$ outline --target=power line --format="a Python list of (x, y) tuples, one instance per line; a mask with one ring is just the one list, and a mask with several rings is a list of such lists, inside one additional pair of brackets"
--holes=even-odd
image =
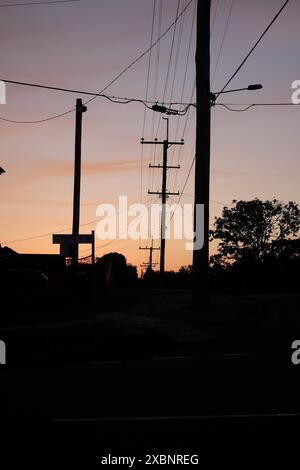
[[(281, 102), (277, 103), (263, 103), (243, 104), (234, 104), (236, 103), (230, 104), (220, 103), (216, 103), (217, 106), (221, 106), (232, 112), (244, 112), (254, 107), (274, 106), (292, 106), (296, 107), (300, 105), (288, 102), (284, 102), (280, 103)], [(245, 108), (241, 109), (230, 108), (232, 107), (230, 106), (246, 106)]]
[(42, 123), (53, 120), (57, 118), (59, 118), (69, 114), (75, 111), (75, 108), (73, 108), (65, 112), (58, 114), (54, 116), (38, 120), (28, 121), (14, 120), (2, 117), (0, 117), (0, 120), (10, 123), (17, 124), (37, 124)]
[[(183, 188), (180, 193), (179, 197), (177, 201), (174, 200), (174, 202), (178, 205), (183, 195), (184, 195), (191, 197), (195, 197), (184, 193), (188, 181), (191, 174), (191, 172), (195, 162), (196, 155), (194, 155), (190, 166), (184, 182)], [(209, 201), (224, 206), (232, 205), (232, 203), (228, 204), (220, 201), (211, 200)], [(169, 222), (171, 223), (172, 220), (174, 216), (177, 206), (171, 216)]]
[[(193, 33), (195, 24), (196, 12), (196, 6), (197, 4), (195, 3), (193, 14), (193, 16), (190, 33), (188, 46), (187, 57), (185, 67), (184, 77), (182, 86), (181, 95), (181, 101), (183, 100), (184, 92), (186, 83), (188, 66), (190, 57), (191, 46), (192, 42)], [(177, 132), (178, 130), (178, 125), (176, 131)], [(179, 120), (178, 118), (178, 122), (179, 124)]]
[(179, 203), (181, 199), (184, 194), (185, 189), (188, 181), (191, 174), (192, 169), (195, 161), (196, 156), (195, 153), (191, 163), (189, 170), (188, 170), (182, 190), (180, 192), (179, 197), (177, 201), (177, 205)]
[[(115, 238), (104, 244), (96, 247), (96, 251), (111, 245), (112, 244), (117, 242), (124, 241), (121, 237), (126, 234), (127, 234), (127, 231), (130, 225), (130, 222), (127, 228), (127, 229), (120, 234), (119, 233), (119, 237)], [(156, 197), (158, 196), (155, 196), (151, 198), (145, 203), (145, 206), (147, 206), (152, 203), (159, 198)], [(140, 219), (145, 216), (146, 212), (145, 212), (139, 216)], [(138, 243), (140, 243), (140, 239), (139, 239), (135, 241)], [(147, 232), (143, 232), (141, 233), (145, 233)]]
[(196, 155), (194, 155), (193, 159), (188, 172), (184, 183), (182, 191), (181, 190), (180, 196), (177, 202), (179, 203), (184, 192), (189, 178), (195, 161)]
[[(210, 202), (218, 205), (225, 206), (232, 205), (232, 203), (227, 203), (220, 201), (210, 199)], [(194, 195), (185, 193), (182, 194), (187, 197), (194, 198)]]
[[(48, 237), (53, 235), (53, 232), (46, 233), (32, 236), (24, 238), (6, 241), (2, 242), (4, 244), (11, 244), (42, 238)], [(80, 227), (86, 226), (99, 222), (99, 216), (98, 218), (92, 219), (90, 221), (80, 224)], [(70, 230), (70, 227), (62, 229), (61, 229), (54, 232), (56, 234), (66, 232)], [(116, 214), (116, 216), (123, 213), (123, 212), (127, 212), (127, 208), (126, 210), (117, 212), (115, 215), (107, 217), (105, 218), (108, 219), (113, 218)], [(154, 201), (158, 197), (153, 197), (148, 200), (146, 204), (148, 205), (150, 203)], [(112, 243), (114, 240), (108, 243), (108, 244)]]
[(253, 104), (247, 106), (246, 108), (242, 109), (236, 109), (232, 108), (229, 106), (225, 104), (221, 104), (222, 103), (218, 104), (218, 105), (223, 107), (230, 111), (235, 112), (244, 112), (248, 110), (254, 106)]
[[(33, 240), (35, 239), (44, 238), (48, 236), (52, 236), (53, 233), (43, 233), (45, 234), (36, 235), (20, 239), (11, 240), (2, 242), (4, 244), (12, 244), (20, 242)], [(99, 220), (98, 217), (97, 219), (93, 219), (85, 223), (81, 224), (80, 223), (80, 227), (86, 226), (91, 224), (94, 223)], [(57, 234), (69, 231), (70, 229), (70, 227), (62, 229), (61, 229), (55, 232)]]
[[(182, 10), (178, 15), (173, 22), (156, 41), (147, 49), (142, 53), (125, 68), (112, 80), (111, 81), (100, 93), (102, 93), (113, 84), (124, 74), (133, 66), (138, 62), (148, 53), (155, 47), (155, 45), (159, 43), (177, 23), (178, 21), (194, 0), (190, 0), (188, 3)], [(94, 100), (97, 96), (96, 94), (95, 96), (86, 102), (85, 105), (89, 103)]]
[[(44, 85), (2, 79), (3, 82), (12, 84), (32, 87), (51, 90), (56, 91), (79, 94), (96, 96), (91, 92), (74, 90), (70, 89)], [(96, 97), (99, 98), (104, 98), (110, 101), (110, 102), (120, 104), (139, 103), (143, 104), (147, 109), (152, 109), (150, 104), (158, 104), (158, 102), (151, 101), (134, 98), (120, 97), (111, 96), (103, 94), (97, 94)], [(2, 117), (0, 117), (0, 120), (11, 123), (20, 124), (27, 124), (40, 123), (45, 122), (70, 113), (73, 112), (73, 109), (54, 117), (39, 120), (29, 121), (14, 120)], [(167, 103), (168, 106), (185, 106), (184, 110), (178, 110), (179, 115), (184, 115), (189, 106), (193, 105), (193, 103)]]
[[(193, 14), (193, 18), (192, 20), (190, 33), (188, 47), (186, 61), (185, 65), (185, 69), (182, 87), (180, 100), (182, 101), (183, 99), (186, 83), (188, 67), (190, 59), (190, 55), (192, 40), (195, 23), (197, 2), (195, 2)], [(179, 130), (179, 128), (180, 116), (178, 116), (175, 135), (175, 140), (176, 142)], [(171, 160), (171, 166), (173, 163), (173, 161), (175, 153), (175, 147), (173, 147), (173, 150)], [(177, 165), (179, 165), (179, 163), (181, 152), (183, 147), (180, 147)], [(175, 186), (176, 179), (176, 175), (175, 173), (175, 177), (174, 186)], [(193, 96), (193, 94), (192, 93), (191, 100)], [(187, 118), (185, 119), (188, 119), (188, 115)]]
[(260, 36), (254, 45), (250, 50), (244, 59), (236, 70), (231, 76), (226, 83), (220, 92), (216, 94), (216, 100), (222, 92), (226, 89), (229, 84), (238, 73), (246, 62), (250, 56), (259, 44), (268, 31), (276, 20), (278, 18), (289, 2), (291, 0), (286, 0), (280, 9), (277, 13), (264, 31)]
[(0, 5), (0, 8), (14, 7), (21, 6), (26, 6), (41, 5), (54, 4), (71, 3), (78, 2), (82, 0), (50, 0), (48, 1), (30, 2), (24, 3), (6, 4)]
[(179, 197), (177, 201), (173, 200), (175, 201), (177, 205), (174, 211), (173, 211), (171, 216), (169, 220), (169, 223), (170, 225), (174, 217), (176, 210), (181, 199), (184, 194), (185, 188), (187, 184), (189, 178), (195, 161), (196, 156), (194, 153), (194, 157), (193, 159), (190, 167), (185, 180), (182, 191), (180, 193)]
[[(176, 32), (176, 25), (173, 31), (173, 35), (171, 45), (170, 51), (167, 71), (164, 88), (162, 100), (164, 103), (165, 99), (168, 85), (171, 66), (172, 61), (175, 42)], [(171, 91), (170, 100), (172, 99), (174, 88), (175, 75), (176, 73), (178, 58), (178, 52), (180, 51), (177, 51), (177, 55), (175, 58), (175, 63), (174, 76), (173, 83), (171, 86)], [(177, 3), (176, 13), (175, 18), (178, 18), (179, 11), (181, 0), (178, 0)], [(159, 119), (155, 137), (156, 139), (158, 136), (161, 123), (161, 119)], [(182, 16), (181, 25), (181, 33), (182, 31), (182, 24), (184, 21), (184, 16)], [(181, 39), (179, 36), (180, 41), (177, 46), (179, 50)], [(156, 149), (155, 147), (155, 151), (156, 153)], [(180, 32), (179, 35), (180, 36)]]
[[(188, 106), (187, 109), (185, 124), (183, 129), (182, 138), (183, 139), (187, 140), (187, 137), (184, 136), (188, 136), (191, 128), (192, 120), (190, 112), (190, 106)], [(183, 147), (180, 147), (178, 154), (177, 162), (177, 166), (180, 166), (180, 164), (182, 157), (182, 151)], [(194, 94), (196, 90), (196, 80), (195, 78), (191, 95), (191, 101), (193, 98)], [(178, 172), (175, 172), (175, 175), (173, 185), (173, 191), (175, 188)], [(187, 135), (186, 133), (187, 130)]]
[[(157, 95), (158, 81), (159, 74), (160, 52), (160, 43), (158, 43), (156, 50), (156, 56), (154, 74), (154, 86), (153, 95), (155, 100), (157, 99)], [(163, 5), (163, 0), (160, 0), (159, 5), (157, 24), (157, 32), (158, 36), (161, 34)], [(150, 149), (151, 153), (150, 158), (150, 164), (155, 164), (156, 150), (156, 146), (152, 146)], [(148, 174), (148, 190), (150, 187), (150, 181), (152, 176), (152, 182), (151, 187), (153, 187), (154, 171), (149, 167)], [(154, 131), (156, 119), (156, 113), (152, 113), (152, 135), (154, 135)]]
[[(142, 202), (143, 182), (143, 174), (144, 152), (144, 146), (141, 146), (140, 163), (140, 202)], [(150, 51), (149, 55), (148, 66), (146, 84), (146, 93), (145, 100), (149, 99), (148, 98), (149, 89), (150, 75), (151, 65), (152, 51)], [(154, 27), (155, 20), (156, 4), (156, 0), (153, 0), (153, 5), (152, 22), (151, 26), (150, 45), (151, 45), (153, 41)], [(142, 138), (144, 137), (145, 125), (146, 121), (147, 107), (145, 107), (144, 110), (143, 120), (142, 131)]]
[(212, 23), (211, 28), (211, 35), (212, 35), (214, 28), (216, 19), (219, 6), (220, 0), (216, 0), (216, 6), (214, 14)]
[[(167, 29), (159, 36), (157, 40), (153, 43), (142, 53), (135, 59), (117, 75), (99, 92), (94, 94), (91, 98), (84, 103), (85, 106), (101, 95), (122, 76), (148, 53), (163, 39), (178, 21), (194, 0), (190, 0)], [(15, 123), (20, 124), (27, 124), (42, 123), (62, 117), (75, 111), (74, 107), (59, 114), (42, 119), (33, 121), (19, 121), (11, 120), (4, 118), (0, 118), (7, 122)]]
[(172, 101), (173, 99), (174, 88), (177, 75), (177, 70), (178, 64), (179, 54), (181, 47), (183, 31), (185, 19), (185, 13), (182, 17), (182, 21), (180, 22), (179, 35), (178, 33), (177, 45), (175, 58), (175, 62), (174, 67), (172, 84), (170, 97), (169, 101)]
[(175, 20), (176, 22), (174, 27), (171, 45), (170, 53), (169, 58), (167, 71), (164, 89), (163, 93), (163, 97), (162, 101), (164, 102), (165, 97), (166, 93), (167, 86), (168, 84), (170, 71), (172, 58), (173, 56), (173, 52), (175, 40), (176, 31), (177, 27), (177, 21), (179, 17), (179, 9), (181, 0), (178, 0), (177, 5)]
[[(181, 47), (183, 32), (185, 19), (185, 15), (183, 15), (182, 20), (180, 23), (180, 25), (177, 43), (177, 48), (176, 52), (174, 69), (173, 74), (173, 78), (170, 97), (169, 101), (173, 101), (173, 96), (175, 84), (177, 76), (177, 72), (179, 56), (180, 51)], [(173, 163), (175, 151), (176, 146), (173, 146), (173, 149), (170, 162), (170, 165), (173, 166)], [(176, 141), (177, 139), (178, 129), (180, 117), (180, 115), (178, 115), (178, 117), (175, 136), (174, 140)], [(171, 174), (173, 173), (168, 173), (168, 183), (170, 186)], [(194, 18), (192, 22), (192, 28), (191, 28), (193, 31)], [(194, 10), (195, 10), (197, 4), (195, 1), (195, 5)]]
[(231, 2), (227, 19), (226, 23), (225, 28), (221, 42), (221, 44), (218, 55), (214, 70), (212, 76), (211, 86), (213, 85), (215, 76), (217, 70), (221, 55), (223, 47), (225, 40), (226, 34), (228, 29), (229, 23), (231, 16), (233, 8), (234, 0), (231, 0)]
[[(163, 91), (162, 102), (164, 103), (166, 95), (168, 85), (171, 66), (175, 41), (176, 32), (177, 26), (177, 21), (179, 18), (179, 11), (181, 0), (177, 0), (177, 5), (175, 17), (176, 24), (174, 28), (172, 38), (170, 51), (167, 70), (164, 87)], [(161, 123), (161, 119), (158, 119), (158, 123), (156, 131), (155, 137), (157, 139), (160, 128)], [(154, 164), (155, 166), (156, 151), (156, 147), (155, 145), (154, 152)], [(152, 172), (152, 183), (154, 180), (154, 175)]]
[[(141, 167), (140, 172), (140, 204), (143, 200), (143, 181), (144, 159), (144, 147), (145, 146), (141, 145), (140, 156)], [(152, 44), (153, 40), (155, 24), (156, 11), (157, 7), (157, 0), (153, 0), (152, 19), (150, 39), (150, 45)], [(148, 99), (150, 79), (151, 68), (152, 58), (152, 49), (149, 54), (148, 67), (147, 73), (146, 88), (146, 100)], [(147, 108), (145, 106), (144, 111), (142, 131), (142, 138), (144, 138), (145, 127), (146, 123)], [(140, 265), (142, 260), (141, 257), (141, 251), (139, 251), (140, 263)], [(160, 19), (161, 22), (161, 16)]]
[[(28, 241), (35, 239), (43, 238), (49, 236), (50, 236), (54, 233), (43, 233), (45, 234), (41, 234), (24, 238), (20, 239), (5, 241), (1, 243), (7, 244), (10, 244), (19, 242)], [(92, 219), (87, 222), (83, 223), (80, 224), (80, 227), (86, 226), (96, 223), (94, 222), (99, 222), (99, 216), (98, 218)], [(66, 227), (68, 228), (61, 229), (54, 232), (56, 234), (66, 232), (70, 230), (70, 227)], [(108, 219), (113, 218), (116, 214), (116, 216), (125, 212), (127, 212), (127, 208), (123, 211), (119, 211), (114, 215), (105, 218)], [(148, 200), (146, 204), (148, 204), (157, 198), (153, 197)]]
[[(44, 89), (75, 94), (86, 95), (94, 96), (98, 98), (105, 98), (113, 102), (121, 104), (127, 104), (131, 102), (139, 102), (145, 104), (152, 104), (163, 103), (156, 100), (141, 99), (137, 98), (127, 97), (121, 97), (86, 91), (60, 87), (35, 83), (18, 81), (14, 80), (4, 79), (6, 78), (0, 78), (0, 81), (10, 84)], [(168, 106), (168, 107), (177, 105), (188, 106), (194, 103), (176, 102), (165, 102), (164, 104)]]
[[(148, 99), (149, 87), (150, 77), (151, 61), (152, 53), (152, 49), (150, 49), (148, 63), (147, 77), (146, 84), (146, 92), (145, 103)], [(153, 0), (153, 5), (152, 22), (151, 27), (150, 44), (150, 48), (153, 41), (154, 27), (155, 16), (156, 8), (156, 0)], [(142, 138), (144, 135), (145, 124), (146, 116), (146, 109), (145, 109), (143, 121), (143, 125)]]
[[(118, 237), (118, 238), (111, 240), (105, 244), (100, 246), (96, 247), (96, 251), (98, 251), (111, 245), (115, 243), (118, 243), (124, 241)], [(175, 212), (177, 208), (182, 196), (186, 195), (183, 190), (180, 195), (179, 199), (177, 201), (173, 198), (170, 195), (170, 199), (177, 204), (177, 205), (170, 218), (169, 223), (171, 223), (175, 214)], [(184, 186), (184, 190), (185, 188), (188, 180), (195, 160), (195, 157), (194, 157), (190, 168), (185, 181)], [(211, 202), (222, 205), (223, 207), (226, 206), (232, 205), (232, 203), (227, 203), (219, 201), (211, 200), (209, 201)], [(128, 245), (123, 246), (122, 249), (132, 246), (137, 245), (135, 244), (140, 243), (140, 240), (136, 240)], [(158, 198), (153, 198), (148, 201), (148, 203), (153, 201), (154, 200)], [(80, 259), (85, 259), (89, 257), (90, 256), (87, 256)], [(146, 231), (141, 233), (146, 234)], [(143, 217), (143, 215), (140, 216)]]

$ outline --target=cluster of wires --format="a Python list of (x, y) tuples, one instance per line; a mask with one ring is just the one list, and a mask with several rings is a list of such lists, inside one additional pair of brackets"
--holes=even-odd
[[(149, 127), (148, 110), (151, 111), (150, 127), (153, 138), (158, 138), (161, 124), (161, 116), (153, 112), (153, 106), (160, 106), (166, 108), (172, 114), (177, 114), (175, 141), (179, 135), (181, 123), (180, 116), (186, 116), (181, 130), (182, 140), (188, 136), (193, 122), (193, 109), (195, 109), (195, 80), (190, 91), (190, 99), (184, 102), (184, 97), (188, 88), (187, 77), (191, 75), (193, 55), (192, 42), (195, 31), (196, 7), (196, 0), (177, 0), (175, 18), (168, 28), (161, 34), (164, 5), (164, 0), (153, 0), (153, 7), (149, 47), (108, 83), (101, 91), (96, 93), (90, 92), (3, 79), (4, 82), (16, 85), (40, 88), (61, 92), (86, 95), (92, 96), (84, 103), (88, 104), (97, 98), (103, 98), (117, 104), (141, 103), (144, 107), (144, 113), (142, 131), (143, 138), (147, 127)], [(107, 95), (105, 91), (147, 54), (149, 54), (147, 74), (145, 99), (130, 98)], [(290, 0), (286, 0), (240, 64), (216, 96), (216, 100), (236, 76), (276, 20), (286, 7)], [(234, 112), (243, 112), (257, 106), (296, 106), (291, 103), (254, 103), (246, 105), (242, 108), (234, 108), (231, 104), (214, 102), (214, 104)], [(214, 80), (224, 46), (235, 1), (231, 0), (219, 51), (217, 55), (212, 78)], [(177, 202), (178, 204), (183, 196), (188, 196), (185, 192), (195, 161), (195, 149), (192, 145), (191, 152), (191, 160), (184, 177)], [(42, 123), (59, 118), (73, 112), (76, 108), (72, 108), (56, 115), (32, 121), (20, 121), (2, 117), (0, 119), (11, 123), (24, 124)], [(167, 71), (162, 65), (161, 41), (173, 28), (173, 33), (170, 39)], [(148, 174), (148, 189), (157, 189), (158, 171), (150, 170)], [(144, 189), (143, 176), (145, 157), (142, 145), (140, 197), (141, 201)], [(187, 11), (194, 1), (194, 6), (187, 36), (185, 28)], [(212, 35), (215, 25), (219, 10), (220, 0), (215, 0), (215, 6), (211, 28)], [(176, 88), (182, 78), (180, 100), (173, 103), (173, 96)], [(15, 243), (51, 235), (49, 233), (17, 240), (11, 240), (4, 243)], [(151, 150), (150, 164), (155, 165), (157, 158), (157, 148), (155, 144)], [(178, 72), (181, 54), (185, 54), (185, 61), (183, 77)], [(172, 192), (176, 186), (177, 172), (171, 185), (170, 175), (167, 180)], [(180, 146), (177, 157), (177, 166), (181, 161), (184, 147)], [(97, 247), (97, 251), (118, 241), (119, 240), (114, 240)], [(184, 36), (188, 37), (186, 48), (183, 52), (182, 40)], [(61, 0), (57, 2), (39, 2), (42, 3), (66, 3), (73, 0)], [(172, 148), (171, 166), (175, 157), (175, 148)], [(87, 225), (95, 223), (96, 219), (81, 225)], [(163, 89), (159, 91), (159, 84), (162, 84)]]
[[(170, 109), (174, 106), (181, 107), (178, 111), (178, 114), (185, 114), (190, 106), (195, 105), (194, 103), (171, 102), (167, 103), (159, 103), (158, 101), (142, 100), (144, 99), (112, 96), (102, 93), (97, 94), (92, 92), (59, 87), (27, 82), (23, 82), (14, 80), (10, 80), (2, 77), (0, 80), (5, 83), (19, 86), (36, 88), (59, 92), (68, 93), (79, 95), (87, 95), (99, 98), (103, 98), (108, 100), (113, 103), (125, 105), (131, 103), (139, 103), (145, 106), (145, 108), (152, 110), (154, 105), (164, 106)], [(43, 123), (73, 112), (75, 108), (64, 113), (47, 118), (36, 120), (28, 121), (14, 120), (0, 116), (0, 120), (11, 123), (22, 124), (28, 124)]]
[[(180, 136), (183, 140), (187, 126), (182, 121), (182, 116), (188, 119), (191, 109), (196, 104), (190, 100), (184, 101), (184, 97), (189, 94), (190, 78), (194, 71), (193, 39), (195, 34), (195, 27), (197, 0), (193, 2), (193, 7), (188, 14), (186, 8), (189, 3), (185, 0), (177, 0), (175, 12), (176, 27), (174, 27), (172, 36), (167, 47), (162, 51), (162, 46), (158, 44), (149, 60), (148, 65), (145, 98), (146, 100), (150, 95), (152, 100), (161, 103), (161, 112), (170, 116), (170, 140), (178, 141)], [(141, 199), (148, 189), (151, 192), (159, 191), (161, 186), (161, 171), (152, 167), (161, 163), (161, 146), (153, 144), (147, 148), (148, 152), (146, 158), (143, 144), (141, 148)], [(165, 139), (165, 130), (162, 125), (162, 114), (150, 112), (145, 108), (142, 132), (142, 138), (161, 140)], [(153, 10), (151, 31), (159, 35), (165, 5), (163, 0), (153, 0)], [(180, 159), (182, 152), (182, 145), (178, 151), (175, 145), (169, 152), (169, 166), (180, 166)], [(172, 190), (172, 177), (174, 180), (173, 186), (177, 177), (177, 170), (168, 171), (168, 188)], [(173, 102), (173, 97), (176, 93), (180, 97), (178, 102)], [(195, 84), (192, 84), (191, 100), (195, 91)], [(147, 164), (148, 181), (144, 176)], [(173, 124), (177, 125), (174, 136), (173, 132)], [(185, 12), (179, 20), (179, 11)], [(177, 164), (173, 163), (177, 154)]]
[[(228, 86), (238, 73), (262, 40), (271, 27), (286, 7), (290, 0), (286, 0), (282, 6), (272, 19), (271, 21), (255, 43), (239, 66), (226, 82), (221, 91), (216, 96), (216, 100), (220, 95)], [(292, 103), (254, 103), (246, 105), (244, 108), (233, 108), (229, 105), (225, 103), (218, 103), (214, 102), (212, 106), (221, 106), (230, 111), (235, 112), (244, 112), (252, 108), (262, 106), (296, 106)], [(233, 0), (231, 2), (227, 18), (219, 52), (217, 58), (212, 79), (213, 81), (220, 61), (221, 54), (228, 28), (230, 18), (232, 14), (233, 4)], [(175, 202), (179, 203), (181, 199), (185, 195), (185, 189), (190, 178), (196, 157), (195, 150), (194, 148), (191, 155), (192, 160), (184, 180), (182, 188), (180, 192), (178, 200)], [(219, 7), (219, 0), (217, 0), (211, 30), (211, 34), (212, 34)], [(191, 103), (188, 107), (188, 111), (193, 104)], [(225, 203), (221, 203), (222, 205), (226, 205)], [(239, 104), (234, 106), (240, 106)], [(216, 202), (215, 200), (210, 202)]]
[[(59, 92), (72, 93), (78, 95), (88, 95), (92, 97), (84, 103), (87, 104), (97, 98), (103, 98), (115, 103), (120, 104), (139, 103), (145, 106), (145, 111), (149, 109), (152, 113), (152, 106), (160, 104), (174, 110), (175, 106), (180, 108), (176, 111), (183, 114), (186, 113), (190, 103), (172, 102), (171, 98), (168, 102), (163, 102), (159, 103), (158, 99), (149, 100), (147, 96), (145, 100), (141, 99), (113, 96), (103, 93), (134, 65), (144, 57), (148, 52), (151, 57), (152, 52), (156, 47), (159, 52), (161, 41), (176, 24), (185, 13), (188, 8), (195, 0), (184, 1), (182, 10), (177, 9), (176, 17), (169, 27), (161, 34), (161, 21), (163, 4), (163, 0), (159, 0), (160, 2), (159, 8), (160, 20), (159, 33), (157, 38), (154, 42), (152, 33), (149, 48), (140, 55), (124, 69), (99, 92), (95, 93), (85, 91), (44, 85), (42, 84), (22, 82), (15, 80), (2, 79), (4, 82), (15, 85), (40, 88)], [(42, 123), (62, 117), (73, 112), (75, 107), (64, 112), (41, 119), (26, 121), (11, 119), (1, 116), (0, 119), (7, 122), (19, 124), (29, 124)], [(12, 244), (44, 237), (51, 236), (47, 233), (16, 240), (9, 240), (3, 243), (8, 243)], [(98, 246), (97, 250), (104, 248), (116, 242), (117, 241), (111, 241), (104, 245)], [(80, 224), (86, 226), (96, 223), (96, 218), (84, 224)], [(57, 233), (69, 230), (69, 229), (58, 230)], [(159, 60), (159, 56), (155, 59)]]
[[(175, 13), (173, 33), (170, 39), (168, 56), (166, 61), (165, 55), (166, 51), (162, 50), (160, 42), (149, 56), (145, 90), (145, 102), (151, 95), (151, 99), (157, 104), (151, 107), (151, 114), (146, 107), (143, 115), (142, 138), (145, 138), (145, 131), (148, 138), (157, 139), (161, 123), (161, 112), (170, 115), (185, 115), (188, 111), (189, 107), (191, 103), (183, 103), (182, 99), (177, 103), (173, 102), (174, 90), (175, 90), (178, 73), (179, 58), (187, 9), (190, 3), (185, 0), (177, 0)], [(142, 202), (147, 191), (159, 191), (161, 172), (152, 168), (148, 167), (149, 162), (151, 167), (161, 161), (160, 150), (158, 145), (152, 144), (148, 149), (150, 153), (145, 157), (145, 146), (141, 145), (141, 150), (140, 201)], [(154, 35), (160, 36), (165, 9), (164, 0), (153, 0), (150, 42), (151, 44)], [(147, 187), (144, 183), (144, 176), (146, 163), (148, 168), (148, 178)], [(140, 251), (140, 264), (142, 264), (141, 255)], [(167, 63), (167, 69), (163, 66)], [(179, 12), (183, 12), (182, 16)]]

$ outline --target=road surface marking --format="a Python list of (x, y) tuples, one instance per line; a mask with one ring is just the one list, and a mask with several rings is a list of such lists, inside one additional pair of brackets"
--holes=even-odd
[(281, 412), (277, 413), (268, 413), (240, 414), (222, 414), (210, 415), (188, 416), (160, 416), (122, 417), (117, 417), (81, 418), (56, 418), (50, 419), (50, 422), (55, 424), (66, 423), (72, 423), (113, 422), (131, 422), (154, 421), (171, 421), (200, 420), (231, 419), (246, 419), (279, 418), (300, 417), (300, 412)]
[(255, 356), (258, 354), (254, 353), (228, 353), (223, 355), (225, 356), (223, 357), (240, 357)]
[(94, 366), (105, 365), (120, 364), (123, 362), (120, 360), (116, 360), (112, 361), (108, 361), (94, 362), (89, 364), (89, 365)]
[(157, 356), (159, 357), (155, 357), (152, 359), (158, 361), (165, 360), (171, 360), (184, 359), (188, 359), (191, 357), (187, 356)]

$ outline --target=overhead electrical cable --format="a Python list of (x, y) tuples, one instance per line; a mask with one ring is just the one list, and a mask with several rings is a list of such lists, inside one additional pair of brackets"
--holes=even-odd
[[(108, 83), (102, 90), (97, 93), (83, 104), (87, 105), (101, 95), (130, 69), (137, 63), (157, 45), (168, 33), (177, 23), (178, 21), (194, 0), (190, 0), (187, 4), (181, 11), (175, 19), (171, 24), (151, 45), (127, 66)], [(42, 123), (46, 122), (62, 117), (71, 113), (75, 111), (75, 107), (61, 113), (41, 119), (37, 120), (29, 121), (21, 121), (11, 120), (4, 118), (1, 119), (9, 122), (27, 124)]]
[(214, 80), (218, 66), (220, 61), (221, 55), (223, 48), (226, 36), (227, 31), (228, 29), (229, 23), (232, 13), (233, 8), (234, 0), (231, 0), (231, 2), (227, 19), (220, 47), (216, 62), (212, 75), (211, 83), (211, 87), (213, 86)]
[(286, 7), (290, 1), (291, 0), (286, 0), (282, 6), (276, 14), (263, 32), (255, 43), (241, 63), (235, 71), (230, 77), (225, 84), (221, 90), (221, 91), (216, 94), (216, 100), (219, 96), (227, 87), (235, 77), (241, 69), (251, 55), (260, 43), (266, 34), (277, 19)]

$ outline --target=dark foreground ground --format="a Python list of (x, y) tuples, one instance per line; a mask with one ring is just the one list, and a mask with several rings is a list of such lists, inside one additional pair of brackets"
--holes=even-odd
[(204, 311), (192, 305), (191, 291), (181, 290), (130, 288), (126, 289), (117, 288), (106, 291), (99, 292), (95, 304), (91, 305), (89, 296), (75, 294), (64, 298), (51, 297), (40, 299), (24, 300), (16, 296), (6, 306), (2, 304), (0, 319), (0, 338), (8, 344), (7, 356), (10, 367), (24, 367), (53, 365), (80, 364), (98, 360), (131, 357), (141, 357), (146, 354), (164, 353), (182, 344), (199, 343), (223, 337), (251, 324), (274, 315), (272, 301), (251, 296), (236, 296), (213, 294), (211, 311)]
[(113, 358), (92, 360), (80, 365), (52, 365), (19, 369), (15, 367), (1, 366), (1, 386), (0, 390), (1, 410), (1, 448), (86, 450), (99, 458), (114, 452), (133, 456), (135, 452), (150, 453), (158, 452), (187, 453), (200, 453), (205, 449), (266, 448), (299, 448), (300, 408), (300, 365), (293, 365), (291, 360), (293, 340), (300, 339), (299, 296), (272, 296), (269, 300), (273, 307), (260, 322), (244, 329), (237, 329), (225, 338), (220, 337), (204, 341), (197, 341), (174, 344), (165, 351), (149, 351), (139, 355), (117, 356)]

